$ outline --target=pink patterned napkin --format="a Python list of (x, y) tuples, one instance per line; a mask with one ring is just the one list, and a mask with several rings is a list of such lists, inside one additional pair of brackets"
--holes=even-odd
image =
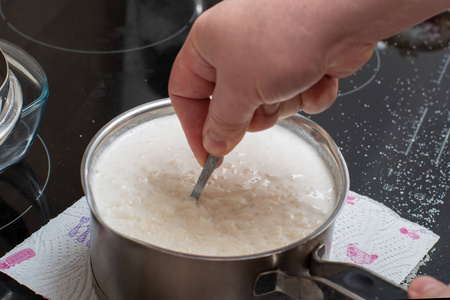
[(92, 286), (92, 275), (90, 271), (89, 257), (90, 249), (90, 236), (89, 231), (90, 211), (85, 196), (70, 207), (0, 259), (0, 270), (37, 293), (49, 299), (55, 300), (64, 299), (77, 299), (90, 300), (98, 299)]
[(427, 229), (403, 218), (384, 205), (365, 196), (350, 192), (343, 210), (336, 221), (330, 260), (354, 263), (365, 267), (397, 283), (401, 283), (405, 278), (422, 259), (439, 239), (438, 235)]
[[(89, 263), (90, 243), (90, 210), (84, 197), (74, 204), (0, 259), (0, 270), (7, 274), (26, 286), (49, 299), (67, 299), (67, 294), (72, 299), (94, 300), (98, 299), (92, 286), (92, 276)], [(367, 197), (350, 192), (345, 207), (336, 222), (331, 256), (331, 260), (355, 263), (366, 267), (396, 282), (400, 283), (423, 258), (439, 238), (436, 234), (416, 224), (402, 218), (385, 206)]]

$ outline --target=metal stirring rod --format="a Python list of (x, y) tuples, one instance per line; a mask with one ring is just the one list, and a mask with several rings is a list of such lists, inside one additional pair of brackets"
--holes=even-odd
[(201, 173), (198, 179), (190, 196), (191, 197), (195, 199), (197, 204), (200, 195), (205, 187), (206, 183), (215, 169), (222, 159), (222, 157), (218, 157), (210, 155), (208, 155), (208, 157)]

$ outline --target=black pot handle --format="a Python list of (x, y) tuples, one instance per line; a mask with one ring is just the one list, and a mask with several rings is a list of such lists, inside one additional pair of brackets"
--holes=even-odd
[(354, 264), (325, 261), (322, 257), (324, 253), (324, 245), (319, 245), (312, 254), (310, 270), (310, 275), (291, 276), (286, 274), (279, 270), (265, 272), (258, 275), (254, 285), (254, 296), (264, 295), (276, 292), (282, 293), (287, 295), (294, 299), (403, 299), (407, 299), (407, 294), (406, 290), (398, 285), (367, 269), (354, 265)]

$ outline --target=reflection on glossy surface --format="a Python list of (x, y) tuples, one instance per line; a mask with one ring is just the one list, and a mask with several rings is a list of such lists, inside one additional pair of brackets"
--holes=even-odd
[[(6, 247), (11, 248), (22, 241), (50, 220), (51, 215), (47, 200), (44, 191), (47, 185), (50, 173), (49, 168), (43, 169), (25, 160), (13, 166), (6, 171), (0, 174), (0, 242), (3, 250)], [(49, 157), (42, 139), (39, 136), (38, 142), (32, 148), (30, 152), (32, 156), (40, 157), (40, 161), (47, 161), (48, 168), (50, 165)], [(7, 251), (2, 251), (2, 256), (3, 254)], [(36, 171), (33, 167), (37, 168)]]
[[(134, 1), (112, 0), (91, 1), (87, 0), (74, 1), (70, 0), (37, 0), (33, 1), (21, 0), (2, 0), (0, 4), (3, 18), (14, 31), (30, 40), (45, 46), (60, 50), (81, 53), (118, 53), (143, 49), (157, 45), (187, 30), (194, 20), (203, 11), (203, 0)], [(29, 18), (32, 22), (23, 22), (23, 18)], [(36, 11), (46, 11), (42, 14), (36, 14)]]
[(376, 77), (381, 65), (380, 56), (378, 48), (376, 48), (372, 56), (367, 63), (358, 70), (353, 74), (345, 78), (339, 79), (339, 86), (338, 95), (339, 97), (347, 95), (356, 92), (361, 89), (362, 89), (372, 82)]
[(0, 299), (11, 300), (45, 300), (42, 296), (36, 294), (32, 291), (26, 287), (20, 284), (16, 281), (4, 273), (0, 271)]

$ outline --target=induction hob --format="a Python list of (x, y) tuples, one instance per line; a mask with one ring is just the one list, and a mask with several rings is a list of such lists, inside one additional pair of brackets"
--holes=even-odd
[[(80, 177), (81, 159), (87, 144), (99, 129), (118, 114), (143, 103), (167, 97), (167, 83), (172, 63), (196, 17), (217, 1), (197, 0), (148, 1), (144, 2), (109, 0), (90, 1), (52, 0), (0, 0), (0, 37), (24, 49), (40, 63), (48, 76), (50, 95), (39, 135), (25, 159), (0, 175), (0, 250), (2, 256), (83, 196)], [(382, 202), (405, 218), (429, 228), (441, 237), (416, 274), (430, 274), (446, 282), (450, 282), (450, 207), (448, 194), (450, 171), (450, 115), (449, 111), (450, 77), (449, 17), (444, 14), (391, 39), (379, 43), (371, 60), (354, 75), (340, 81), (340, 92), (336, 103), (324, 113), (310, 117), (327, 130), (341, 150), (348, 164), (352, 190)], [(0, 297), (15, 295), (17, 287), (8, 280), (0, 279)]]

